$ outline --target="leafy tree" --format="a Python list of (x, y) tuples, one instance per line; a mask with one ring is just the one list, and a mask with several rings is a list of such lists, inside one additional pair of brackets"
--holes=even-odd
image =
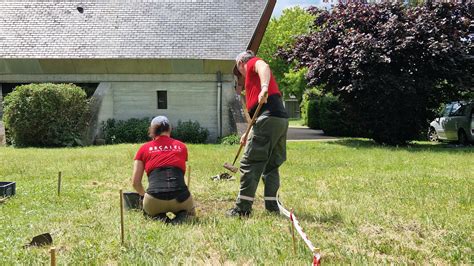
[(354, 123), (364, 130), (363, 134), (371, 137), (379, 143), (395, 144), (404, 144), (416, 138), (422, 130), (428, 126), (427, 122), (436, 116), (435, 110), (441, 102), (458, 98), (472, 87), (473, 63), (468, 58), (468, 42), (464, 41), (473, 12), (473, 5), (444, 3), (440, 4), (427, 3), (421, 6), (409, 7), (396, 4), (375, 4), (351, 3), (346, 5), (338, 5), (330, 12), (313, 8), (309, 11), (316, 16), (313, 28), (320, 28), (299, 38), (291, 49), (281, 50), (281, 56), (291, 62), (296, 62), (299, 68), (309, 68), (306, 77), (309, 86), (324, 85), (324, 90), (338, 97), (355, 119)]
[(293, 95), (300, 101), (307, 87), (307, 83), (305, 77), (307, 70), (306, 68), (305, 68), (297, 70), (289, 69), (288, 72), (284, 73), (284, 76), (280, 84), (281, 84), (282, 90), (286, 91), (285, 92), (285, 95)]
[[(314, 19), (314, 16), (300, 7), (294, 7), (283, 10), (282, 16), (277, 18), (273, 17), (270, 21), (259, 49), (258, 56), (265, 60), (271, 68), (277, 82), (280, 86), (282, 93), (286, 96), (291, 94), (295, 95), (300, 99), (306, 84), (305, 79), (296, 77), (297, 76), (304, 77), (304, 73), (299, 71), (297, 72), (290, 71), (292, 67), (284, 60), (276, 56), (275, 55), (279, 47), (288, 47), (294, 43), (297, 36), (309, 32), (311, 26)], [(295, 79), (300, 79), (298, 85), (293, 85), (292, 81)], [(287, 72), (291, 76), (284, 77)], [(286, 85), (291, 85), (291, 88), (290, 88)]]

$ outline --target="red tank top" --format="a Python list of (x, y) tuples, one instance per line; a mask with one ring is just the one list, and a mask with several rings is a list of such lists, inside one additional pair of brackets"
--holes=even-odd
[(146, 143), (142, 145), (135, 156), (135, 160), (143, 161), (147, 175), (149, 175), (154, 169), (162, 167), (177, 167), (181, 169), (185, 174), (186, 168), (186, 162), (188, 158), (187, 148), (185, 144), (179, 141), (169, 137), (165, 136), (161, 136), (156, 139)]
[[(258, 96), (261, 91), (261, 86), (260, 79), (258, 75), (255, 71), (255, 65), (258, 60), (263, 60), (257, 57), (254, 57), (247, 62), (247, 70), (245, 80), (246, 104), (247, 110), (251, 111), (250, 110), (255, 107), (258, 103)], [(279, 90), (278, 86), (272, 73), (271, 74), (268, 89), (268, 96), (272, 95), (277, 94), (281, 96), (281, 92)]]

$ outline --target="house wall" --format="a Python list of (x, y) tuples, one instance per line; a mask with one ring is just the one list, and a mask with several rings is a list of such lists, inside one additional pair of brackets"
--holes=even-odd
[[(210, 131), (209, 141), (214, 141), (220, 136), (219, 123), (218, 93), (217, 72), (222, 72), (222, 136), (228, 135), (237, 126), (231, 117), (230, 106), (234, 99), (234, 77), (232, 72), (235, 62), (231, 60), (193, 59), (0, 59), (0, 83), (21, 83), (62, 82), (85, 83), (100, 83), (93, 98), (93, 111), (95, 115), (92, 120), (88, 138), (91, 140), (99, 135), (100, 123), (110, 118), (121, 120), (132, 118), (152, 117), (160, 114), (168, 116), (172, 123), (176, 125), (178, 120), (186, 121), (195, 120)], [(166, 90), (168, 94), (168, 110), (157, 109), (157, 90)]]
[[(218, 138), (220, 134), (218, 126), (218, 102), (217, 81), (187, 81), (137, 82), (116, 82), (102, 83), (98, 86), (110, 86), (103, 98), (102, 102), (98, 115), (98, 125), (110, 118), (118, 120), (125, 120), (133, 118), (153, 117), (159, 115), (164, 115), (168, 117), (173, 125), (177, 125), (178, 121), (187, 121), (189, 120), (198, 121), (202, 127), (206, 128), (210, 131), (209, 141), (213, 142)], [(225, 80), (222, 84), (222, 133), (224, 136), (229, 134), (232, 127), (229, 112), (229, 103), (233, 97), (233, 83)], [(157, 91), (162, 90), (167, 91), (167, 109), (157, 109)]]
[[(8, 74), (0, 75), (0, 82), (55, 82), (100, 83), (96, 93), (101, 95), (95, 95), (97, 103), (97, 117), (95, 125), (91, 130), (92, 139), (99, 134), (100, 124), (110, 118), (121, 120), (132, 118), (152, 117), (158, 115), (167, 115), (172, 123), (176, 125), (178, 120), (186, 121), (191, 120), (197, 120), (201, 125), (210, 131), (209, 141), (213, 142), (219, 137), (218, 122), (218, 113), (217, 74), (212, 74), (59, 74)], [(233, 74), (223, 74), (222, 79), (222, 136), (229, 135), (235, 126), (230, 115), (230, 102), (234, 100)], [(168, 110), (157, 109), (157, 90), (168, 90)]]

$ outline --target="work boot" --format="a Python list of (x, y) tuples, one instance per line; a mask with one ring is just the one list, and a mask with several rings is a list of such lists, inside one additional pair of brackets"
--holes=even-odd
[(267, 212), (274, 215), (279, 215), (280, 213), (279, 208), (278, 210), (272, 209), (266, 209)]
[(245, 211), (240, 210), (238, 207), (235, 207), (230, 209), (226, 212), (226, 216), (229, 217), (247, 217), (251, 214), (251, 210)]
[(273, 213), (279, 213), (280, 211), (278, 206), (276, 200), (265, 200), (265, 208), (268, 212)]
[(185, 222), (188, 216), (186, 211), (181, 211), (174, 214), (176, 215), (174, 219), (169, 219), (168, 223), (172, 224), (173, 225), (181, 224), (181, 223)]

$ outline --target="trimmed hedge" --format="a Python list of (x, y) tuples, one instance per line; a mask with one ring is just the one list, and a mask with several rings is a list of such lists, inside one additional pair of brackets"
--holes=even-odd
[(321, 128), (325, 134), (333, 136), (357, 136), (355, 124), (353, 124), (349, 117), (348, 113), (343, 106), (342, 102), (336, 97), (331, 95), (326, 95), (321, 98), (319, 102), (320, 112), (319, 117)]
[(209, 134), (208, 130), (200, 126), (199, 122), (190, 120), (186, 122), (179, 120), (177, 125), (172, 131), (172, 137), (186, 143), (205, 143), (207, 140)]
[(89, 103), (86, 97), (86, 93), (78, 86), (71, 84), (56, 84), (47, 83), (43, 84), (31, 84), (18, 86), (4, 98), (4, 114), (3, 118), (8, 134), (8, 138), (14, 146), (57, 147), (82, 145), (82, 140), (86, 133), (87, 123), (90, 114), (89, 107)]
[(319, 104), (318, 100), (309, 100), (307, 104), (307, 125), (309, 128), (316, 129), (321, 129), (320, 116), (320, 111)]
[(134, 118), (127, 120), (121, 120), (117, 121), (114, 119), (109, 119), (105, 122), (102, 123), (102, 131), (105, 140), (107, 144), (132, 143), (141, 143), (149, 141), (148, 130), (151, 120), (148, 118), (136, 119), (138, 118)]
[(306, 92), (303, 96), (302, 102), (300, 106), (301, 108), (301, 116), (303, 120), (303, 124), (313, 129), (321, 129), (319, 121), (319, 109), (318, 107), (320, 98), (321, 98), (319, 89), (311, 89)]
[[(104, 123), (102, 123), (102, 133), (107, 144), (132, 143), (143, 143), (149, 141), (148, 131), (151, 119), (149, 118), (132, 118), (132, 119), (115, 121), (115, 119), (109, 119)], [(175, 127), (172, 126), (171, 138), (172, 137), (186, 143), (205, 143), (209, 134), (207, 129), (201, 127), (198, 121), (190, 121), (184, 122), (178, 121), (178, 125)]]
[(314, 89), (305, 93), (301, 106), (302, 117), (304, 120), (304, 124), (313, 129), (319, 129), (323, 130), (325, 134), (335, 136), (360, 136), (357, 123), (349, 111), (346, 110), (340, 100), (336, 97), (329, 94), (325, 95), (321, 95), (319, 91)]

